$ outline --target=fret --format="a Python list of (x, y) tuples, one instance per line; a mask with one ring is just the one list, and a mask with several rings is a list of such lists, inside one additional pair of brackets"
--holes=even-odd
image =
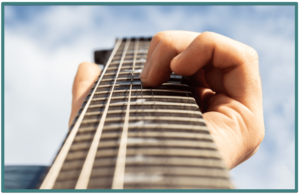
[[(136, 62), (135, 65), (136, 69), (142, 69), (145, 63), (143, 62)], [(127, 63), (126, 65), (125, 63), (122, 69), (130, 67), (134, 66), (133, 65), (133, 63)], [(114, 68), (119, 66), (119, 64), (114, 64), (110, 65), (110, 68)], [(119, 72), (122, 73), (122, 72), (123, 71)]]
[(74, 188), (74, 187), (76, 184), (76, 179), (71, 180), (61, 181), (56, 181), (54, 187), (53, 185), (53, 189), (63, 189), (70, 188)]
[[(196, 141), (209, 142), (213, 142), (213, 140), (208, 134), (196, 133), (198, 134), (193, 133), (181, 132), (158, 132), (148, 131), (144, 133), (141, 133), (129, 131), (128, 134), (128, 138), (152, 138), (164, 140), (171, 139), (169, 140), (184, 141)], [(81, 133), (75, 138), (74, 142), (89, 141), (93, 138), (94, 134), (95, 133)], [(121, 132), (112, 132), (108, 133), (103, 133), (103, 136), (101, 136), (101, 139), (105, 141), (107, 140), (116, 139), (118, 138), (120, 134), (119, 133)]]
[[(132, 70), (132, 65), (124, 65), (121, 69), (121, 71), (127, 69), (130, 71)], [(120, 67), (118, 65), (112, 66), (114, 65), (110, 66), (111, 67), (107, 69), (109, 70), (116, 70)], [(137, 68), (143, 68), (144, 64), (139, 64), (141, 65), (136, 65)]]
[[(159, 95), (153, 97), (159, 99), (171, 98), (170, 99), (186, 100), (190, 100), (194, 102), (195, 102), (195, 99), (191, 97), (181, 96), (183, 97), (173, 96), (157, 96)], [(116, 96), (111, 98), (113, 99), (111, 100), (124, 99), (122, 100), (128, 99), (128, 96)], [(102, 101), (106, 100), (106, 98), (93, 98), (92, 101)], [(153, 98), (152, 96), (143, 96), (143, 99), (152, 98)], [(131, 99), (142, 98), (139, 96), (132, 96)]]
[[(161, 124), (153, 124), (143, 125), (143, 123), (138, 123), (134, 124), (129, 124), (129, 128), (133, 128), (137, 130), (140, 129), (152, 129), (154, 128), (159, 129), (159, 128), (163, 130), (187, 130), (185, 131), (191, 130), (204, 132), (208, 132), (208, 128), (205, 126), (186, 125), (179, 125)], [(115, 124), (117, 125), (109, 125), (104, 127), (104, 130), (108, 130), (112, 129), (121, 128), (119, 127), (123, 125)]]
[[(125, 75), (132, 75), (132, 72), (120, 72), (119, 74), (120, 76)], [(105, 76), (113, 76), (115, 79), (116, 75), (115, 73), (114, 73), (106, 73)], [(140, 75), (141, 72), (134, 72), (134, 76), (136, 73), (136, 75)]]
[[(169, 106), (186, 107), (194, 107), (199, 109), (198, 105), (194, 104), (180, 103), (163, 102), (157, 102), (137, 101), (133, 101), (135, 102), (131, 102), (128, 104), (135, 105), (154, 105)], [(116, 107), (126, 105), (129, 103), (127, 102), (120, 102), (116, 103), (110, 104), (111, 107)], [(90, 105), (89, 108), (94, 108), (103, 107), (106, 105), (104, 104), (98, 104), (96, 105)]]
[[(137, 124), (133, 124), (129, 123), (129, 129), (131, 129), (143, 131), (159, 129), (163, 131), (183, 132), (185, 131), (188, 132), (206, 133), (210, 133), (208, 131), (208, 128), (205, 126), (184, 125), (180, 125), (160, 124), (151, 124), (143, 125), (143, 123)], [(116, 124), (114, 125), (110, 125), (104, 126), (103, 130), (108, 131), (112, 130), (110, 131), (118, 130), (124, 126), (121, 124)], [(94, 131), (97, 129), (94, 127), (88, 126), (90, 127), (84, 127), (80, 128), (79, 132), (89, 132)]]
[[(133, 60), (134, 55), (130, 54), (126, 54), (125, 59), (125, 60), (129, 60), (127, 59), (132, 60)], [(147, 54), (139, 54), (138, 56), (137, 54), (137, 59), (141, 59), (140, 58), (146, 59), (147, 58)], [(113, 58), (113, 62), (115, 60), (120, 60), (121, 58), (121, 56), (116, 56)]]
[[(148, 50), (146, 49), (140, 49), (136, 51), (134, 50), (129, 50), (128, 49), (127, 54), (132, 54), (136, 52), (140, 54), (147, 54), (148, 52)], [(120, 55), (122, 53), (120, 51), (116, 53), (116, 56)]]
[[(162, 176), (158, 176), (159, 178), (154, 179), (155, 183), (152, 184), (156, 186), (159, 185), (171, 184), (172, 185), (181, 185), (181, 187), (190, 186), (204, 186), (208, 187), (210, 186), (217, 189), (226, 187), (228, 190), (228, 186), (230, 183), (230, 181), (222, 178), (215, 178), (189, 177), (190, 176), (186, 177), (183, 178), (171, 176), (168, 177), (164, 176), (165, 180), (167, 177), (168, 181), (168, 182), (161, 181), (157, 181), (162, 179)], [(149, 179), (141, 178), (144, 176), (147, 176), (147, 174), (141, 174), (142, 176), (138, 176), (138, 174), (132, 174), (131, 177), (136, 177), (136, 182), (132, 180), (132, 184), (143, 183), (143, 185), (146, 189), (150, 181)], [(103, 180), (101, 179), (97, 179), (97, 181)], [(129, 183), (125, 183), (125, 185), (127, 184)]]
[[(174, 156), (192, 158), (212, 158), (221, 159), (220, 156), (217, 151), (208, 149), (197, 149), (175, 148), (163, 148), (165, 149), (157, 148), (153, 148), (149, 147), (145, 148), (141, 147), (135, 148), (127, 147), (127, 156), (133, 156), (137, 155), (142, 154), (146, 156)], [(112, 149), (101, 149), (97, 150), (95, 157), (99, 158), (100, 157), (115, 157), (118, 153), (118, 149), (114, 148), (110, 148)], [(86, 158), (86, 152), (85, 150), (82, 150), (78, 151), (71, 152), (67, 155), (67, 159), (70, 160), (74, 160)]]
[[(135, 109), (141, 109), (139, 108), (147, 109), (151, 109), (156, 107), (154, 106), (159, 107), (156, 109), (174, 109), (174, 105), (175, 107), (176, 105), (175, 109), (176, 108), (179, 110), (195, 110), (193, 111), (199, 110), (199, 107), (196, 105), (181, 103), (169, 103), (164, 105), (164, 103), (159, 103), (158, 105), (158, 102), (149, 103), (147, 102), (143, 102), (139, 104), (136, 104), (132, 105), (132, 108)], [(123, 106), (113, 106), (111, 110), (118, 110), (123, 109)], [(192, 106), (189, 106), (190, 105)]]
[[(203, 133), (181, 132), (177, 132), (167, 131), (169, 132), (163, 131), (158, 132), (156, 131), (144, 131), (144, 133), (140, 133), (136, 131), (129, 130), (128, 135), (128, 137), (135, 138), (157, 138), (164, 139), (185, 140), (192, 140), (196, 141), (200, 140), (205, 142), (210, 141), (208, 142), (212, 142), (213, 140), (210, 135)], [(93, 138), (94, 134), (93, 132), (86, 132), (84, 133), (79, 133), (77, 137), (75, 138), (74, 142), (79, 141), (85, 141), (90, 140)], [(121, 132), (111, 132), (104, 131), (101, 138), (104, 140), (115, 139), (119, 137), (120, 133)]]
[[(179, 97), (175, 98), (163, 98), (160, 96), (151, 97), (147, 96), (142, 98), (141, 96), (133, 96), (130, 101), (133, 102), (141, 101), (145, 101), (149, 102), (150, 101), (159, 102), (176, 103), (185, 103), (194, 104), (195, 102), (196, 101), (192, 98), (183, 98)], [(128, 99), (124, 97), (121, 97), (117, 98), (112, 98), (111, 102), (112, 104), (121, 103), (127, 100)], [(90, 103), (91, 105), (95, 105), (102, 104), (106, 102), (106, 100), (102, 98), (102, 99), (104, 100), (95, 100)], [(101, 99), (101, 98), (97, 98), (97, 99)]]
[(157, 185), (153, 184), (149, 185), (139, 184), (135, 184), (137, 185), (125, 185), (124, 189), (199, 189), (197, 190), (202, 189), (231, 189), (233, 188), (228, 188), (228, 186), (220, 187), (204, 186), (195, 185), (193, 186), (188, 185), (182, 186), (180, 184), (174, 185), (167, 184), (163, 185)]
[[(137, 85), (141, 85), (141, 81), (133, 81), (132, 83), (130, 82), (118, 82), (114, 85), (117, 86), (124, 86)], [(186, 87), (190, 87), (186, 84), (178, 84), (171, 82), (168, 83), (168, 82), (161, 84), (161, 86), (171, 86)], [(109, 85), (103, 85), (97, 87), (99, 88), (111, 87), (113, 85), (107, 84)]]
[[(134, 80), (139, 80), (140, 82), (140, 78), (139, 75), (133, 76), (133, 78), (131, 74), (129, 74), (125, 76), (120, 76), (119, 74), (119, 78), (118, 76), (117, 81), (120, 81), (127, 80), (125, 81), (129, 80), (127, 81), (131, 80), (132, 77), (133, 79)], [(170, 81), (179, 81), (177, 82), (181, 81), (182, 77), (183, 76), (179, 76), (171, 75), (170, 78), (169, 82)], [(102, 84), (105, 82), (110, 82), (114, 80), (114, 77), (112, 77), (110, 78), (102, 79), (101, 85)]]
[[(125, 64), (129, 64), (127, 63), (131, 64), (135, 61), (133, 60), (125, 60), (121, 63)], [(146, 62), (146, 59), (138, 59), (140, 60), (136, 60), (135, 62), (144, 63)], [(119, 60), (117, 61), (115, 61), (111, 63), (112, 65), (116, 64), (120, 64), (121, 61)]]
[[(150, 173), (154, 171), (159, 172), (162, 174), (169, 176), (186, 176), (207, 177), (226, 178), (227, 174), (221, 169), (211, 169), (195, 167), (182, 167), (175, 171), (174, 171), (172, 167), (164, 166), (153, 166), (145, 168), (143, 167), (145, 166), (128, 166), (126, 169), (127, 173), (132, 172), (139, 172)], [(115, 168), (109, 167), (103, 168), (99, 167), (101, 168), (95, 168), (92, 173), (90, 177), (100, 177), (109, 176)], [(67, 171), (60, 174), (60, 177), (58, 177), (58, 180), (68, 180), (76, 178), (76, 177), (79, 172), (79, 171), (75, 169), (76, 170)]]
[[(119, 78), (127, 76), (131, 76), (133, 74), (130, 72), (120, 72), (119, 74)], [(114, 73), (105, 73), (104, 78), (104, 79), (109, 78), (115, 78), (116, 74)], [(171, 73), (170, 78), (174, 78), (181, 79), (182, 77), (182, 76), (174, 74), (172, 74)], [(134, 72), (134, 77), (135, 77), (139, 78), (140, 72), (136, 72), (135, 74)]]
[[(157, 112), (161, 112), (166, 113), (166, 112), (171, 113), (176, 113), (189, 114), (193, 114), (202, 115), (201, 112), (197, 111), (181, 110), (171, 110), (173, 109), (166, 110), (162, 110), (158, 109), (154, 110), (150, 109), (150, 110), (145, 109), (145, 110), (142, 111), (145, 112), (153, 112), (153, 111)], [(131, 110), (131, 112), (141, 112), (141, 110)]]
[[(130, 110), (130, 113), (136, 113), (138, 114), (142, 112), (147, 113), (173, 113), (184, 114), (188, 114), (192, 115), (193, 114), (198, 115), (202, 115), (201, 112), (197, 111), (178, 110), (174, 110), (170, 109), (169, 110), (159, 109), (154, 110), (152, 109), (146, 109), (144, 110)], [(107, 114), (121, 114), (126, 112), (122, 110), (111, 110), (110, 112), (109, 110)], [(102, 113), (96, 112), (89, 112), (85, 114), (86, 116), (97, 115)]]
[[(202, 118), (202, 116), (201, 114), (185, 113), (179, 112), (181, 111), (170, 112), (167, 110), (161, 109), (154, 109), (156, 110), (151, 112), (143, 111), (142, 113), (138, 112), (135, 112), (131, 111), (130, 114), (131, 117), (135, 117), (139, 116), (150, 117), (182, 117), (200, 119)], [(110, 114), (109, 117), (115, 117), (121, 114)], [(195, 111), (190, 111), (193, 112)], [(146, 110), (148, 110), (147, 108)], [(164, 110), (165, 112), (163, 112)]]
[[(184, 86), (188, 87), (188, 85), (186, 84), (181, 83), (181, 81), (177, 81), (172, 80), (168, 81), (161, 85), (172, 85), (176, 86), (176, 85), (180, 86)], [(127, 85), (131, 84), (131, 79), (126, 78), (128, 79), (123, 79), (121, 80), (117, 79), (118, 82), (116, 83), (119, 85)], [(133, 84), (136, 85), (140, 85), (141, 83), (140, 79), (133, 79)], [(111, 85), (113, 81), (111, 80), (107, 81), (102, 81), (102, 83), (100, 84), (106, 85)], [(105, 86), (107, 87), (109, 86)]]
[[(170, 90), (162, 89), (142, 89), (143, 93), (150, 92), (154, 91), (153, 92), (155, 93), (162, 94), (181, 95), (183, 95), (180, 93), (183, 93), (185, 97), (186, 95), (184, 94), (193, 94), (189, 91), (180, 90), (168, 89)], [(114, 95), (112, 96), (128, 96), (126, 95), (129, 91), (127, 90), (117, 90), (119, 91), (114, 91)], [(111, 91), (102, 91), (98, 92), (95, 92), (95, 95), (99, 95), (97, 97), (102, 95), (106, 95)], [(135, 92), (139, 94), (141, 93), (141, 89), (133, 89), (132, 92), (133, 93)]]
[[(204, 123), (204, 120), (199, 118), (193, 118), (175, 117), (153, 117), (147, 116), (149, 117), (144, 116), (146, 117), (128, 117), (130, 121), (141, 120), (147, 120), (154, 121), (152, 120), (161, 121), (159, 120), (168, 121), (184, 121), (191, 122)], [(119, 117), (120, 118), (116, 117), (112, 118), (108, 118), (105, 120), (109, 123), (113, 122), (117, 123), (118, 121), (122, 121), (126, 119), (126, 116), (125, 118)], [(82, 121), (82, 124), (92, 123), (99, 122), (100, 119), (87, 119)], [(166, 121), (165, 123), (167, 123)]]
[[(142, 109), (140, 108), (147, 109), (151, 109), (155, 108), (156, 105), (157, 109), (171, 109), (173, 110), (175, 108), (179, 110), (188, 110), (195, 111), (199, 110), (199, 108), (196, 104), (176, 103), (167, 103), (161, 102), (163, 103), (153, 102), (142, 102), (138, 103), (130, 103), (131, 108), (134, 109)], [(127, 102), (123, 102), (125, 103), (119, 103), (111, 104), (110, 111), (113, 110), (126, 110)], [(91, 105), (87, 111), (88, 112), (104, 111), (105, 105), (101, 104), (97, 105)]]
[[(140, 115), (147, 116), (165, 117), (168, 116), (181, 117), (196, 118), (202, 118), (202, 114), (200, 112), (196, 111), (176, 110), (168, 109), (170, 110), (158, 109), (154, 109), (156, 110), (150, 109), (138, 110), (134, 109), (136, 110), (130, 110), (130, 116), (134, 117), (137, 116), (142, 116)], [(122, 110), (112, 110), (107, 112), (107, 118), (116, 117), (124, 117), (126, 112)], [(103, 113), (97, 112), (87, 112), (85, 115), (84, 119), (88, 119), (99, 118), (102, 114)]]
[[(128, 173), (129, 175), (129, 172), (137, 172), (150, 173), (154, 171), (159, 172), (168, 176), (191, 176), (200, 177), (198, 176), (205, 177), (211, 177), (222, 178), (226, 178), (227, 175), (223, 170), (219, 169), (213, 169), (189, 167), (184, 167), (177, 169), (179, 170), (174, 171), (172, 167), (164, 166), (155, 166), (147, 168), (145, 168), (142, 166), (129, 166), (126, 170)], [(95, 172), (95, 174), (100, 174), (97, 172)]]
[[(207, 149), (216, 150), (216, 147), (214, 143), (210, 142), (194, 142), (190, 140), (186, 141), (182, 140), (181, 141), (167, 140), (159, 141), (155, 139), (139, 138), (128, 138), (127, 148), (134, 148), (138, 146), (141, 148), (146, 147), (144, 148), (149, 148), (153, 147), (154, 148), (158, 147), (163, 148), (179, 148), (200, 149)], [(107, 149), (111, 148), (116, 149), (122, 146), (121, 145), (120, 143), (114, 140), (110, 141), (103, 141), (100, 145), (99, 143), (98, 149)], [(84, 150), (89, 149), (90, 145), (88, 142), (78, 142), (74, 144), (73, 144), (69, 151), (73, 151)], [(130, 142), (132, 141), (137, 141), (135, 142)]]
[[(132, 69), (132, 65), (128, 65), (126, 66), (125, 66), (121, 68), (121, 72), (127, 72), (131, 73), (133, 71)], [(117, 68), (113, 67), (112, 67), (106, 71), (108, 72), (106, 73), (113, 73), (117, 72), (117, 71), (119, 67), (117, 64)], [(139, 68), (136, 69), (135, 72), (140, 71), (141, 71), (141, 70), (143, 66), (144, 65), (140, 65)]]
[[(136, 156), (127, 156), (126, 159), (126, 164), (129, 166), (137, 166), (141, 165), (148, 166), (165, 166), (165, 160), (168, 159), (168, 166), (171, 167), (177, 166), (196, 167), (200, 168), (207, 167), (213, 169), (217, 169), (224, 168), (224, 164), (218, 159), (196, 158), (191, 158), (173, 157), (169, 157), (167, 158), (164, 156), (159, 157), (155, 156), (150, 156), (138, 155)], [(95, 161), (94, 166), (97, 167), (108, 167), (115, 163), (115, 158), (96, 158)], [(62, 168), (62, 170), (66, 171), (69, 170), (77, 169), (81, 167), (83, 163), (83, 161), (68, 161), (70, 162), (66, 162)]]

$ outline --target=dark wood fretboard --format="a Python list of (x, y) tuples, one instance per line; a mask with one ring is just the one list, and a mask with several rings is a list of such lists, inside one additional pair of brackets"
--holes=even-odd
[(190, 90), (189, 85), (184, 83), (181, 76), (172, 74), (169, 81), (156, 88), (143, 88), (139, 76), (145, 63), (151, 38), (128, 38), (126, 39), (117, 39), (114, 47), (98, 80), (95, 84), (71, 126), (70, 131), (52, 165), (41, 184), (40, 189), (231, 189), (232, 185), (228, 176), (228, 171), (209, 132), (198, 106)]

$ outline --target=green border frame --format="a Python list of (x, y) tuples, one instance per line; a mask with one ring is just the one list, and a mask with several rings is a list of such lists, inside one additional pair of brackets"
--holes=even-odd
[(1, 168), (4, 169), (4, 99), (4, 6), (25, 5), (47, 6), (48, 5), (52, 6), (71, 5), (75, 6), (82, 5), (122, 5), (126, 6), (135, 5), (145, 5), (143, 6), (151, 5), (155, 5), (159, 6), (164, 5), (183, 5), (187, 6), (196, 5), (239, 5), (237, 6), (256, 5), (267, 6), (274, 5), (279, 6), (277, 5), (295, 6), (295, 189), (239, 189), (227, 190), (205, 189), (201, 190), (195, 189), (188, 190), (188, 189), (179, 190), (175, 189), (159, 189), (155, 190), (149, 189), (142, 189), (112, 190), (99, 189), (83, 190), (78, 190), (68, 189), (64, 190), (60, 189), (56, 190), (49, 190), (27, 189), (4, 189), (4, 170), (1, 171), (1, 191), (9, 193), (20, 192), (40, 193), (59, 192), (95, 192), (118, 193), (122, 192), (126, 193), (131, 192), (145, 192), (149, 193), (160, 192), (174, 193), (183, 192), (198, 192), (217, 193), (215, 192), (230, 193), (244, 192), (247, 193), (257, 192), (274, 193), (294, 193), (298, 192), (298, 3), (296, 2), (1, 2), (1, 42), (2, 40), (1, 49), (1, 107), (1, 153)]

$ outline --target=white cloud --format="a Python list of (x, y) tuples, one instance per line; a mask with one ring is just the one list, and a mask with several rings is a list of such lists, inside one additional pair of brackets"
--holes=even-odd
[(152, 35), (161, 30), (187, 30), (196, 31), (215, 30), (230, 37), (250, 45), (256, 49), (260, 56), (260, 68), (263, 84), (264, 106), (266, 133), (265, 139), (256, 155), (232, 171), (232, 176), (238, 187), (250, 189), (256, 188), (281, 189), (294, 187), (294, 85), (294, 23), (289, 10), (281, 7), (261, 7), (236, 9), (232, 7), (219, 6), (207, 9), (192, 10), (175, 7), (167, 11), (149, 6), (140, 8), (134, 7), (118, 8), (118, 11), (108, 7), (85, 6), (77, 7), (55, 6), (38, 13), (32, 12), (29, 21), (16, 20), (18, 15), (10, 8), (5, 9), (6, 21), (14, 23), (5, 27), (5, 164), (50, 164), (66, 134), (71, 105), (71, 89), (73, 80), (78, 64), (83, 61), (92, 61), (92, 53), (94, 49), (112, 47), (114, 38), (124, 36)]

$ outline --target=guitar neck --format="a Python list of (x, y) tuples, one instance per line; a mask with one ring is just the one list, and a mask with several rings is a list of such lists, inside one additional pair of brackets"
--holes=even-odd
[(114, 47), (98, 80), (95, 84), (71, 126), (71, 129), (52, 165), (41, 185), (40, 189), (185, 189), (228, 189), (233, 188), (228, 176), (228, 171), (209, 132), (198, 106), (190, 90), (189, 85), (185, 84), (181, 76), (172, 74), (169, 81), (156, 88), (143, 88), (139, 76), (146, 60), (148, 48), (151, 40), (150, 38), (133, 38), (129, 39), (117, 39)]

